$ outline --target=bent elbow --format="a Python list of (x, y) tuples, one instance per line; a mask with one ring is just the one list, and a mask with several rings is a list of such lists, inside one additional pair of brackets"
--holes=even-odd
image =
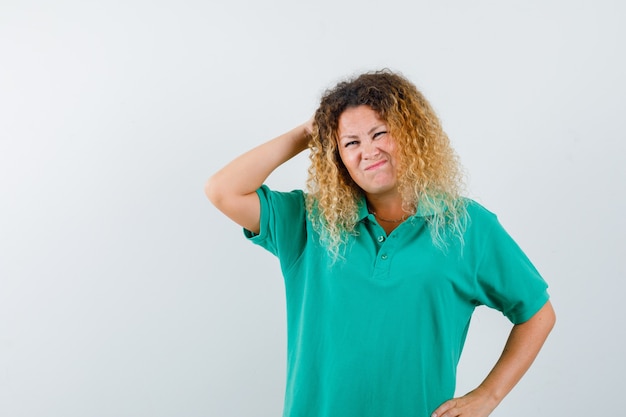
[(214, 206), (218, 207), (221, 200), (222, 200), (223, 194), (220, 189), (219, 181), (216, 181), (215, 176), (211, 176), (206, 182), (204, 188), (204, 192), (208, 199)]
[(545, 329), (546, 333), (550, 333), (554, 327), (556, 323), (556, 314), (553, 307), (551, 302), (549, 300), (540, 311), (536, 314), (538, 323), (539, 321)]
[(557, 320), (556, 313), (551, 303), (550, 304), (550, 319), (549, 317), (550, 323), (550, 330), (552, 330), (553, 329), (555, 325)]

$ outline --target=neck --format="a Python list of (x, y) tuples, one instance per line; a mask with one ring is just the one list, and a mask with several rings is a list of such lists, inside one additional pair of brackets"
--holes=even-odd
[(368, 211), (375, 216), (378, 221), (388, 223), (400, 223), (404, 221), (414, 213), (414, 210), (410, 211), (407, 211), (403, 209), (401, 201), (396, 201), (384, 203), (382, 202), (368, 201)]
[(388, 219), (383, 217), (379, 215), (374, 211), (370, 211), (370, 213), (374, 215), (377, 220), (388, 223), (400, 223), (406, 220), (409, 216), (409, 215), (402, 216), (401, 218), (395, 219)]

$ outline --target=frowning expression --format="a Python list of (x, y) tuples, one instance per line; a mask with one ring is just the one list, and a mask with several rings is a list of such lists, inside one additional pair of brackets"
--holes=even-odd
[(395, 142), (389, 133), (386, 122), (380, 118), (377, 112), (367, 105), (347, 108), (340, 116), (338, 122), (338, 146), (341, 159), (351, 177), (360, 188), (365, 192), (366, 196), (377, 196), (395, 193), (397, 180), (396, 171), (395, 148)]

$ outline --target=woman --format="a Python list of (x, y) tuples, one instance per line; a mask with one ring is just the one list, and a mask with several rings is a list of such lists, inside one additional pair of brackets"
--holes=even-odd
[[(411, 82), (389, 70), (364, 74), (339, 84), (325, 94), (312, 120), (238, 157), (209, 179), (205, 192), (216, 207), (245, 229), (246, 237), (278, 256), (285, 280), (288, 315), (288, 364), (284, 416), (392, 417), (480, 417), (488, 416), (528, 369), (556, 321), (545, 282), (491, 212), (460, 195), (461, 176), (456, 157), (431, 106)], [(502, 311), (514, 325), (501, 357), (479, 387), (461, 397), (454, 398), (456, 369), (474, 308), (482, 304)], [(306, 193), (298, 190), (288, 193), (272, 191), (263, 183), (272, 171), (307, 148), (311, 159)]]

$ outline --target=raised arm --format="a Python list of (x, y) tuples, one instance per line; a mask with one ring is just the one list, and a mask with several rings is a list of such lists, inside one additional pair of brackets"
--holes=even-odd
[(549, 300), (532, 318), (523, 323), (515, 325), (512, 330), (500, 358), (492, 370), (479, 387), (462, 397), (452, 399), (444, 403), (433, 412), (432, 417), (487, 417), (512, 389), (530, 367), (555, 323), (555, 313)]
[(256, 191), (275, 169), (307, 148), (313, 121), (309, 121), (239, 156), (213, 175), (206, 184), (205, 192), (210, 201), (221, 211), (238, 224), (252, 232), (259, 233), (260, 215), (260, 203)]

